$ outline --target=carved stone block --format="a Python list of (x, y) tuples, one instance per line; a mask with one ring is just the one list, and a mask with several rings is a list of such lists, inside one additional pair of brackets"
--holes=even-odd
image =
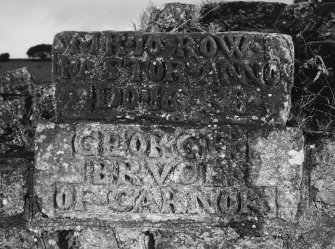
[[(293, 221), (299, 199), (299, 187), (303, 157), (301, 132), (294, 130), (285, 130), (267, 131), (267, 135), (254, 137), (255, 131), (230, 126), (197, 128), (185, 126), (177, 127), (170, 125), (147, 125), (105, 124), (95, 123), (74, 125), (46, 123), (38, 126), (36, 132), (36, 183), (35, 190), (40, 200), (42, 212), (51, 218), (68, 217), (82, 219), (96, 218), (109, 221), (163, 221), (184, 222), (190, 220), (197, 222), (227, 222), (235, 219), (239, 220), (248, 217), (274, 218), (279, 217)], [(293, 204), (291, 197), (282, 196), (284, 189), (292, 191)]]
[(211, 123), (215, 122), (235, 124), (263, 123), (284, 125), (288, 117), (290, 106), (290, 92), (293, 81), (293, 46), (290, 36), (277, 34), (238, 32), (174, 34), (161, 33), (119, 32), (106, 31), (89, 33), (77, 32), (66, 32), (56, 35), (53, 46), (53, 81), (56, 87), (55, 96), (57, 116), (60, 121), (71, 120), (91, 120), (114, 121), (135, 120), (139, 122), (176, 122)]

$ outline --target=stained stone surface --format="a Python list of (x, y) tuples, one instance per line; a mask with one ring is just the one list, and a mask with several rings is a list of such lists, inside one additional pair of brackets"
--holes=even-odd
[(289, 36), (278, 34), (254, 33), (243, 32), (172, 34), (161, 33), (119, 32), (106, 31), (89, 33), (79, 32), (66, 32), (56, 35), (53, 46), (53, 79), (56, 89), (55, 96), (58, 121), (71, 120), (133, 121), (144, 122), (174, 122), (205, 123), (214, 122), (239, 124), (262, 123), (285, 125), (290, 107), (290, 92), (293, 82), (293, 45)]
[(33, 150), (33, 129), (31, 125), (30, 119), (32, 112), (32, 102), (34, 78), (26, 68), (19, 69), (6, 72), (0, 75), (0, 150), (0, 154), (5, 153), (9, 153), (20, 150)]
[(285, 130), (271, 130), (273, 131), (258, 130), (251, 134), (249, 139), (250, 145), (249, 149), (251, 158), (250, 163), (251, 167), (250, 176), (253, 185), (258, 186), (271, 187), (276, 190), (269, 195), (275, 195), (276, 203), (272, 203), (277, 207), (277, 217), (287, 220), (295, 221), (299, 204), (301, 200), (301, 189), (304, 159), (305, 155), (304, 150), (304, 140), (301, 129), (296, 128), (288, 128)]

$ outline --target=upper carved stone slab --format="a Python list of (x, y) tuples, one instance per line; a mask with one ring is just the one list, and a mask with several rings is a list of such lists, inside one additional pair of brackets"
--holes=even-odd
[(82, 32), (64, 32), (56, 35), (53, 46), (53, 81), (56, 87), (55, 98), (58, 120), (95, 120), (108, 121), (129, 119), (145, 122), (201, 122), (206, 123), (215, 122), (235, 124), (263, 123), (284, 125), (287, 119), (290, 107), (290, 92), (293, 82), (293, 45), (290, 37), (285, 35), (249, 32), (201, 33), (177, 34), (104, 31), (88, 33)]

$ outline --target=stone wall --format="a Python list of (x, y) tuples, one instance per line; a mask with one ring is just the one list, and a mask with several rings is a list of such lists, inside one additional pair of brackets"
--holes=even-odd
[[(304, 61), (317, 52), (327, 67), (328, 73), (313, 81), (318, 72), (307, 82), (333, 81), (334, 57), (331, 50), (334, 38), (334, 3), (319, 4), (306, 2), (292, 4), (249, 2), (221, 2), (198, 6), (179, 4), (168, 4), (162, 9), (152, 8), (141, 28), (141, 32), (65, 32), (56, 35), (53, 47), (53, 83), (39, 84), (26, 68), (7, 72), (0, 76), (0, 238), (1, 248), (236, 248), (334, 248), (334, 187), (332, 170), (334, 138), (330, 136), (316, 140), (292, 115), (291, 105), (301, 93), (295, 89), (307, 84), (301, 76), (299, 61)], [(307, 51), (302, 44), (309, 44)]]

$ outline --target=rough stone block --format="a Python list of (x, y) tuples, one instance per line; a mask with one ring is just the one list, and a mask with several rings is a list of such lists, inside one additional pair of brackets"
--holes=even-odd
[[(32, 153), (10, 153), (12, 154), (1, 155), (0, 158), (0, 219), (0, 228), (2, 225), (6, 225), (10, 226), (11, 224), (10, 217), (17, 217), (17, 219), (20, 215), (22, 220), (24, 214), (26, 202), (28, 199), (28, 191), (29, 167), (32, 167), (32, 162), (34, 158)], [(17, 221), (13, 220), (14, 224)]]
[(55, 89), (54, 85), (50, 82), (43, 82), (36, 86), (35, 88), (33, 112), (33, 120), (36, 124), (40, 122), (43, 122), (52, 120), (55, 116), (54, 95)]
[(0, 150), (0, 154), (10, 152), (17, 150), (33, 150), (33, 129), (30, 122), (30, 118), (32, 114), (32, 102), (34, 78), (33, 77), (26, 68), (19, 69), (6, 72), (0, 75)]
[(84, 120), (123, 121), (136, 120), (140, 122), (180, 122), (207, 123), (214, 122), (240, 124), (261, 123), (284, 125), (288, 117), (290, 106), (290, 92), (293, 81), (293, 45), (290, 36), (278, 34), (240, 32), (173, 34), (162, 33), (116, 32), (105, 31), (89, 33), (77, 32), (66, 32), (56, 35), (53, 46), (53, 80), (56, 88), (55, 97), (58, 120)]
[(27, 193), (26, 183), (27, 175), (27, 169), (23, 167), (21, 168), (8, 167), (4, 168), (4, 166), (0, 164), (0, 217), (13, 216), (17, 215), (22, 214), (24, 210), (25, 202), (24, 198)]
[(280, 15), (287, 5), (283, 3), (269, 2), (249, 2), (245, 1), (231, 2), (222, 2), (209, 3), (202, 6), (200, 13), (200, 24), (207, 30), (214, 29), (217, 31), (245, 31), (249, 30), (256, 31), (275, 31), (275, 24), (279, 15)]
[(38, 248), (37, 246), (35, 247), (37, 240), (34, 235), (36, 235), (34, 233), (30, 231), (23, 228), (13, 228), (1, 229), (0, 227), (0, 242), (1, 248), (7, 249), (14, 249), (18, 248), (27, 249)]
[(24, 67), (19, 69), (8, 71), (0, 75), (0, 94), (3, 95), (18, 95), (25, 96), (32, 95), (35, 80), (34, 78), (28, 70), (28, 69)]
[(311, 196), (314, 203), (318, 208), (328, 213), (333, 218), (335, 214), (335, 177), (335, 168), (334, 170), (335, 156), (334, 152), (335, 146), (335, 140), (331, 138), (329, 139), (324, 139), (318, 142), (315, 151), (315, 164), (311, 172), (311, 183), (312, 191)]
[[(14, 227), (10, 228), (0, 228), (0, 248), (9, 249), (57, 249), (66, 248), (79, 249), (81, 248), (77, 240), (78, 233), (74, 230), (63, 230), (59, 229), (51, 230), (43, 230), (39, 228), (31, 229), (33, 228)], [(112, 248), (110, 247), (103, 247), (106, 248)]]
[(72, 125), (47, 123), (39, 125), (36, 131), (36, 183), (35, 190), (39, 198), (43, 213), (52, 218), (68, 217), (82, 219), (98, 218), (109, 221), (166, 221), (183, 222), (190, 220), (197, 222), (233, 222), (232, 226), (239, 226), (245, 218), (261, 217), (274, 218), (279, 217), (290, 221), (294, 220), (300, 198), (301, 173), (304, 156), (302, 147), (303, 139), (300, 131), (296, 129), (280, 130), (269, 130), (263, 134), (236, 127), (216, 127), (194, 128), (186, 126), (180, 127), (169, 125), (151, 125), (102, 124), (96, 123)]
[(283, 219), (293, 221), (296, 217), (298, 209), (298, 206), (301, 200), (301, 191), (304, 157), (304, 140), (301, 129), (296, 128), (287, 128), (286, 130), (258, 131), (252, 132), (249, 138), (250, 144), (250, 175), (251, 185), (258, 186), (271, 187), (276, 190), (269, 194), (270, 196), (274, 195), (275, 196), (276, 203), (272, 203), (277, 207), (277, 212), (276, 216)]

